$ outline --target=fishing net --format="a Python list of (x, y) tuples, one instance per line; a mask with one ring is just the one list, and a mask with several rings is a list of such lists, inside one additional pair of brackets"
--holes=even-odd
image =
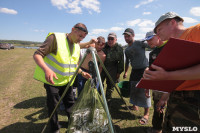
[(102, 99), (98, 92), (96, 88), (91, 86), (91, 79), (89, 79), (85, 84), (84, 88), (81, 93), (78, 99), (74, 105), (72, 111), (69, 122), (68, 127), (68, 133), (111, 133), (110, 126), (109, 128), (108, 118), (103, 105)]

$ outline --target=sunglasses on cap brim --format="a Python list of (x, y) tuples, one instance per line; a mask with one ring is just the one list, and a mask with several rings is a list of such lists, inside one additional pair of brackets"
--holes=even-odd
[(84, 32), (88, 33), (87, 29), (86, 29), (82, 27), (76, 26), (73, 28), (76, 28)]
[(109, 36), (108, 40), (114, 40), (114, 38), (110, 37)]

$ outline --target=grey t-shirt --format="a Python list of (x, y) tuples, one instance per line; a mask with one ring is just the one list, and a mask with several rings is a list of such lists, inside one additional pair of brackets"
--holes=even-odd
[(127, 47), (125, 50), (126, 61), (126, 65), (127, 64), (131, 63), (132, 69), (139, 69), (146, 68), (148, 65), (148, 59), (146, 57), (145, 52), (145, 48), (148, 47), (149, 47), (147, 43), (145, 43), (142, 41), (136, 41), (138, 40), (134, 41), (132, 45)]

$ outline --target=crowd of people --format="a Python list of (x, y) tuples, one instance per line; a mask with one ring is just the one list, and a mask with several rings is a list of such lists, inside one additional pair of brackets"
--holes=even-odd
[[(132, 106), (128, 107), (132, 110), (138, 111), (138, 107), (144, 108), (144, 116), (138, 121), (142, 125), (147, 124), (149, 119), (149, 109), (151, 106), (151, 101), (150, 90), (143, 88), (137, 88), (136, 85), (142, 77), (147, 80), (187, 80), (184, 83), (188, 90), (184, 91), (174, 91), (170, 93), (157, 91), (155, 89), (152, 93), (154, 104), (154, 111), (152, 121), (152, 128), (148, 128), (147, 133), (168, 133), (173, 132), (173, 127), (195, 127), (200, 130), (200, 81), (200, 64), (184, 69), (173, 71), (166, 71), (161, 67), (152, 64), (167, 42), (171, 37), (200, 43), (200, 24), (187, 28), (183, 26), (184, 19), (174, 12), (169, 12), (160, 16), (160, 17), (155, 24), (155, 28), (153, 30), (146, 33), (146, 37), (142, 41), (134, 40), (135, 34), (133, 29), (127, 28), (122, 34), (128, 46), (124, 52), (121, 45), (117, 43), (117, 34), (112, 32), (107, 35), (107, 43), (104, 37), (100, 36), (96, 39), (92, 39), (88, 42), (84, 43), (79, 43), (85, 38), (88, 33), (87, 27), (81, 23), (77, 23), (72, 29), (70, 33), (49, 33), (41, 47), (37, 49), (33, 56), (37, 66), (34, 74), (34, 78), (44, 83), (44, 88), (46, 89), (47, 99), (48, 115), (50, 116), (69, 82), (74, 74), (81, 59), (80, 52), (81, 48), (95, 47), (98, 55), (104, 64), (110, 76), (115, 83), (119, 82), (120, 76), (124, 71), (123, 78), (129, 80), (130, 94), (130, 102)], [(77, 79), (78, 96), (81, 92), (87, 79), (92, 77), (89, 72), (88, 64), (92, 59), (92, 55), (88, 54), (83, 63), (78, 71)], [(97, 59), (102, 81), (103, 84), (106, 79), (106, 99), (109, 107), (111, 106), (112, 94), (114, 87), (107, 74), (102, 68), (102, 67)], [(73, 91), (73, 87), (75, 83), (72, 82), (69, 89), (63, 99), (63, 102), (68, 118), (70, 117), (71, 108), (75, 102)], [(52, 133), (59, 133), (59, 124), (57, 112), (56, 111), (50, 121), (50, 125)], [(145, 48), (149, 47), (153, 49), (149, 55), (149, 61), (145, 55)], [(130, 65), (132, 68), (130, 77), (127, 77), (127, 73)], [(149, 69), (150, 66), (155, 70)], [(97, 90), (99, 87), (98, 82), (97, 84)], [(164, 107), (166, 107), (166, 112), (165, 114)], [(125, 55), (126, 59), (124, 62), (124, 56)]]

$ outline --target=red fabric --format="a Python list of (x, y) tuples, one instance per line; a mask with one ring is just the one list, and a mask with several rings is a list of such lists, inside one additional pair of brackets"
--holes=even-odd
[(168, 92), (172, 92), (173, 91), (185, 81), (183, 80), (148, 80), (142, 79), (137, 85), (136, 87), (138, 88), (142, 88), (156, 90)]
[[(163, 68), (167, 71), (172, 71), (182, 69), (193, 66), (199, 64), (200, 60), (200, 43), (182, 40), (180, 39), (170, 38), (170, 39), (165, 45), (165, 46), (157, 57), (153, 64), (159, 66)], [(200, 90), (200, 84), (200, 80), (191, 80), (187, 81), (181, 80), (156, 80), (158, 81), (147, 80), (141, 79), (137, 86), (139, 88), (143, 88), (157, 90), (170, 92), (174, 90)], [(199, 87), (196, 87), (197, 84)]]

